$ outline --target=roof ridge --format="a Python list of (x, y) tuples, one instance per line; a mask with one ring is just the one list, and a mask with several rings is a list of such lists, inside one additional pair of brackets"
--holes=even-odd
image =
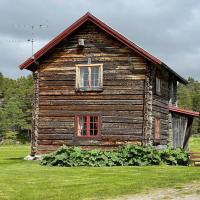
[(175, 75), (179, 81), (183, 83), (187, 83), (187, 81), (170, 68), (160, 60), (154, 56), (149, 53), (145, 50), (130, 40), (128, 39), (120, 33), (115, 30), (100, 20), (89, 12), (86, 13), (86, 14), (81, 17), (62, 32), (45, 45), (45, 46), (38, 51), (31, 57), (29, 58), (19, 66), (21, 70), (27, 68), (31, 65), (41, 57), (65, 38), (75, 31), (78, 28), (87, 21), (89, 20), (116, 39), (121, 42), (140, 55), (144, 57), (154, 63), (160, 65)]

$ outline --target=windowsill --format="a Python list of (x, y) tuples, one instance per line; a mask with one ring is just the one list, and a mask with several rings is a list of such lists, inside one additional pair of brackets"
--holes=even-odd
[(95, 91), (102, 92), (103, 90), (103, 88), (99, 87), (100, 88), (76, 88), (75, 90), (78, 92), (97, 92)]

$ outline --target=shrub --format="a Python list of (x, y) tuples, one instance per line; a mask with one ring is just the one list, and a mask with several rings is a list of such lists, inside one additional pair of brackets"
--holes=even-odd
[(186, 152), (179, 148), (175, 149), (164, 149), (160, 150), (160, 156), (162, 160), (162, 162), (168, 165), (188, 165), (188, 154)]
[(150, 146), (129, 145), (128, 145), (124, 145), (126, 146), (123, 146), (117, 150), (116, 150), (119, 154), (119, 164), (121, 165), (130, 166), (128, 165), (135, 166), (141, 166), (152, 165), (156, 165), (160, 164), (161, 160), (159, 154), (159, 153), (157, 150)]
[(83, 150), (78, 147), (72, 147), (62, 146), (56, 151), (52, 153), (45, 155), (41, 161), (41, 165), (55, 166), (64, 166), (68, 167), (85, 166), (99, 167), (108, 166), (139, 166), (158, 165), (164, 163), (170, 165), (187, 165), (188, 159), (187, 153), (179, 149), (174, 149), (176, 150), (170, 149), (158, 150), (151, 146), (145, 145), (141, 146), (137, 145), (126, 145), (116, 149), (108, 151), (102, 150)]

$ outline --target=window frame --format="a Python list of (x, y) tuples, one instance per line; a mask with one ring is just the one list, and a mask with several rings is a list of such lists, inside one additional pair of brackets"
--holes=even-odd
[[(77, 64), (76, 67), (76, 83), (75, 87), (77, 91), (102, 91), (103, 89), (103, 64), (101, 63), (97, 64)], [(100, 80), (100, 86), (96, 87), (80, 87), (80, 68), (82, 67), (86, 67), (90, 68), (94, 67), (98, 67), (100, 68), (100, 72), (99, 77), (100, 75), (99, 79), (100, 77), (99, 82)], [(91, 73), (90, 75), (90, 80), (91, 78)]]
[(174, 97), (174, 85), (173, 81), (170, 82), (169, 91), (169, 105), (173, 105)]
[(155, 119), (154, 125), (155, 123), (154, 134), (154, 140), (158, 142), (159, 140), (160, 142), (161, 136), (161, 121), (160, 117), (155, 117), (154, 121)]
[[(101, 135), (101, 116), (99, 114), (95, 114), (91, 113), (92, 114), (80, 114), (75, 116), (75, 136), (79, 138), (99, 138)], [(89, 117), (93, 117), (91, 116), (99, 118), (97, 120), (98, 127), (97, 131), (97, 135), (90, 135), (90, 129), (88, 130), (89, 125), (90, 127), (90, 121), (87, 120), (91, 118)], [(86, 117), (86, 135), (79, 135), (79, 131), (78, 126), (80, 118), (81, 117)]]
[[(161, 77), (160, 79), (157, 75), (156, 77), (155, 84), (155, 91), (157, 95), (161, 95)], [(158, 91), (158, 87), (159, 85), (159, 89)], [(158, 83), (159, 83), (159, 84), (158, 85)]]

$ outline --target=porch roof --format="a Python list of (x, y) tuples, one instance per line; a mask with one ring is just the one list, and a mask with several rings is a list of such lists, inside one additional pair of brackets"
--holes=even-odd
[(185, 109), (179, 108), (175, 106), (169, 106), (169, 111), (172, 112), (183, 114), (189, 116), (196, 117), (200, 117), (200, 113), (198, 112), (193, 111)]

